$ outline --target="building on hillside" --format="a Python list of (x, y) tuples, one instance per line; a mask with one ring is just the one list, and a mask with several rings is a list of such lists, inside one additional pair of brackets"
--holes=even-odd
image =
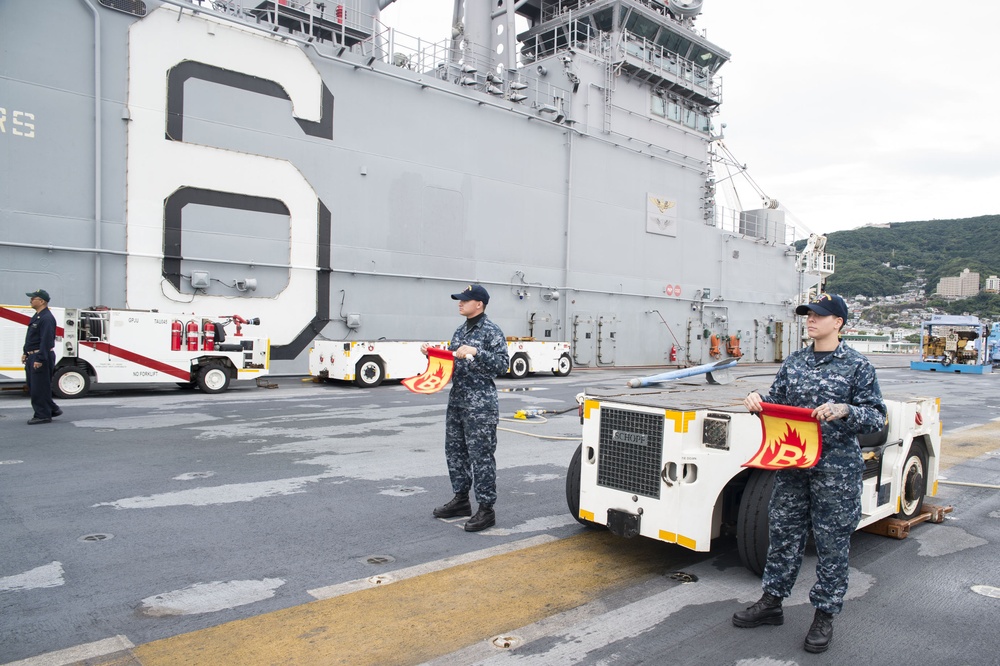
[(984, 291), (992, 293), (1000, 293), (1000, 277), (994, 275), (990, 275), (985, 281)]
[(945, 277), (940, 279), (936, 291), (937, 294), (946, 298), (967, 298), (978, 294), (980, 290), (980, 274), (977, 272), (972, 272), (966, 267), (958, 277)]
[(855, 350), (862, 354), (881, 353), (914, 353), (919, 349), (919, 345), (905, 340), (894, 341), (891, 334), (871, 334), (857, 333), (855, 334), (843, 334), (840, 339)]

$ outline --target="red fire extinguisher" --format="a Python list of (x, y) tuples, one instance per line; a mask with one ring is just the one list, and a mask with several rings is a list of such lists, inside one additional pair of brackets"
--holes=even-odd
[(193, 319), (187, 323), (186, 329), (187, 335), (187, 351), (197, 351), (199, 343), (199, 328), (197, 323)]
[(174, 320), (171, 325), (171, 351), (178, 351), (181, 349), (182, 339), (182, 323), (178, 320)]
[(677, 347), (675, 343), (671, 348), (669, 354), (669, 359), (672, 363), (677, 361)]
[(215, 329), (214, 323), (210, 321), (205, 321), (203, 328), (204, 334), (204, 342), (203, 351), (214, 351)]

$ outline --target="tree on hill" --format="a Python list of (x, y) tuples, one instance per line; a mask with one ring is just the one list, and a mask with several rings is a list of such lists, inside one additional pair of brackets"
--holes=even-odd
[(834, 232), (828, 235), (826, 251), (836, 256), (836, 273), (827, 280), (826, 287), (828, 291), (850, 296), (863, 295), (870, 297), (895, 295), (904, 292), (903, 285), (923, 274), (928, 292), (933, 292), (941, 277), (958, 276), (966, 267), (984, 277), (1000, 274), (1000, 256), (992, 239), (1000, 238), (1000, 214), (964, 219), (893, 223), (887, 227), (865, 227), (858, 229)]
[(967, 313), (991, 321), (1000, 320), (1000, 295), (982, 292), (970, 298), (954, 301), (945, 301), (941, 308), (950, 315), (962, 315)]

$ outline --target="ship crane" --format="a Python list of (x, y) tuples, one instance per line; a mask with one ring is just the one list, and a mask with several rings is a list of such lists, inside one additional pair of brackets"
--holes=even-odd
[[(736, 173), (731, 173), (716, 183), (721, 183), (734, 178), (738, 175), (742, 175), (746, 181), (762, 199), (762, 207), (766, 209), (778, 209), (780, 204), (777, 200), (769, 197), (750, 175), (746, 164), (740, 163), (722, 140), (722, 135), (718, 135), (713, 142), (722, 154), (714, 153), (715, 161), (727, 167), (733, 167), (737, 169)], [(738, 193), (733, 186), (733, 192), (740, 208), (742, 208)]]
[[(716, 162), (726, 166), (729, 175), (715, 182), (716, 186), (732, 179), (741, 174), (746, 181), (761, 198), (763, 210), (780, 210), (791, 219), (795, 227), (808, 233), (809, 237), (805, 246), (796, 259), (799, 272), (817, 275), (822, 281), (834, 273), (834, 256), (825, 252), (826, 236), (815, 233), (805, 224), (775, 199), (767, 195), (750, 175), (746, 164), (739, 162), (722, 140), (722, 134), (712, 138), (718, 152), (712, 152)], [(738, 207), (743, 210), (736, 187), (731, 185), (729, 190), (735, 198)], [(728, 168), (736, 168), (735, 174)]]

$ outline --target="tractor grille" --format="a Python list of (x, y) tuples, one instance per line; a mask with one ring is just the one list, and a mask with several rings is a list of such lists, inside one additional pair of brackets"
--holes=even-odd
[(600, 431), (598, 452), (598, 485), (653, 498), (660, 498), (660, 475), (662, 456), (663, 416), (603, 407), (600, 411)]

